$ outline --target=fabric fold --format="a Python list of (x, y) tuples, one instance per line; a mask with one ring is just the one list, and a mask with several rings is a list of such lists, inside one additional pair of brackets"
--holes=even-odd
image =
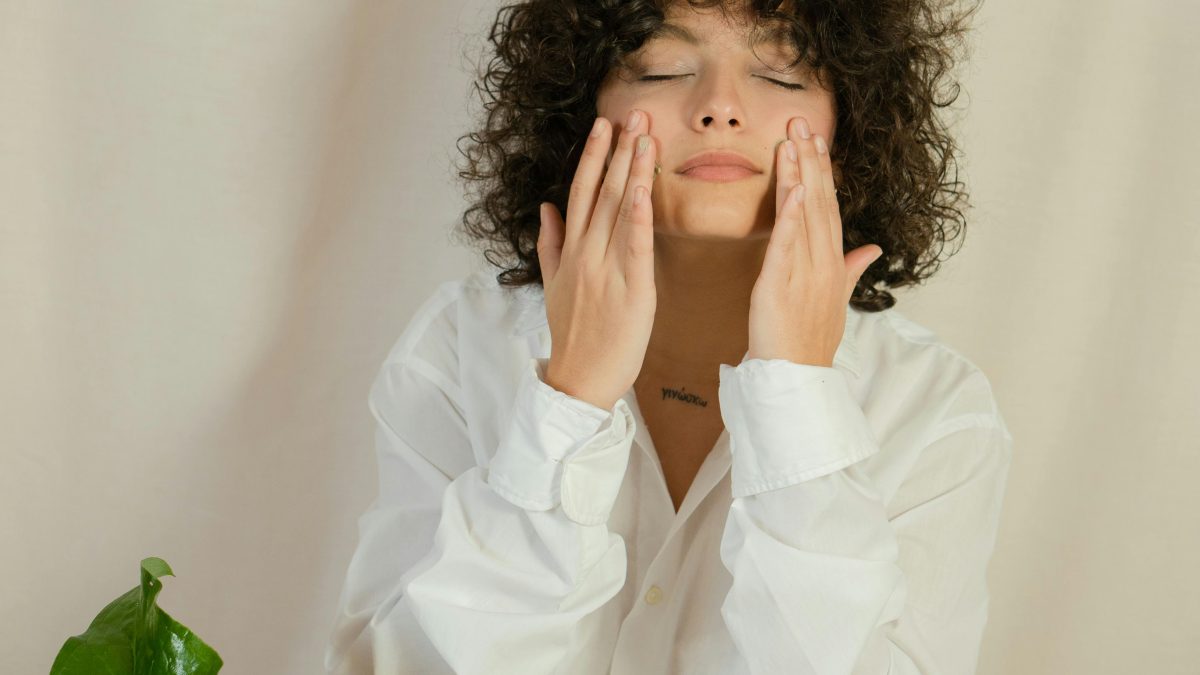
[(605, 522), (610, 514), (626, 470), (634, 429), (633, 416), (625, 400), (619, 398), (609, 411), (566, 394), (545, 383), (544, 378), (548, 359), (531, 357), (522, 373), (508, 427), (489, 466), (488, 483), (504, 498), (525, 509), (540, 511), (550, 510), (561, 504), (568, 517), (576, 523), (592, 525)]

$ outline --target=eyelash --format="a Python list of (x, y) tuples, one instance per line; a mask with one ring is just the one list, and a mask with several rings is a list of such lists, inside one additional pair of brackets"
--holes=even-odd
[[(785, 89), (792, 90), (802, 90), (806, 88), (802, 85), (784, 82), (771, 78), (763, 77), (762, 79), (775, 84)], [(664, 81), (683, 76), (681, 75), (650, 75), (640, 77), (638, 81)]]

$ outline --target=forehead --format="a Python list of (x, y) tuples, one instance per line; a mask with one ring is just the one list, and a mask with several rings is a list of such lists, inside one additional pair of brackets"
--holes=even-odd
[(647, 43), (658, 41), (677, 41), (693, 46), (699, 46), (729, 37), (749, 49), (765, 46), (791, 48), (793, 44), (791, 33), (783, 24), (762, 22), (756, 26), (749, 15), (745, 13), (727, 18), (716, 9), (693, 9), (685, 3), (675, 3), (666, 10), (664, 20), (646, 39)]

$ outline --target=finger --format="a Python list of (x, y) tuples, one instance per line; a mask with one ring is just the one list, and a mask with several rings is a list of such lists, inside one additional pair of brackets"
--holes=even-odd
[(840, 216), (840, 209), (837, 199), (831, 160), (831, 155), (827, 146), (822, 145), (825, 141), (824, 136), (816, 136), (822, 141), (816, 144), (818, 151), (818, 157), (821, 165), (822, 185), (825, 201), (829, 215), (831, 249), (836, 256), (843, 256), (842, 223)]
[(587, 139), (569, 191), (564, 239), (564, 246), (572, 246), (585, 234), (592, 213), (600, 180), (604, 174), (604, 165), (610, 141), (611, 125), (607, 119), (601, 116), (596, 118), (594, 125)]
[(798, 265), (808, 264), (807, 241), (804, 232), (805, 225), (803, 204), (805, 188), (804, 184), (797, 184), (786, 195), (771, 233), (764, 259), (761, 275), (783, 284), (789, 281)]
[(540, 227), (536, 247), (544, 284), (553, 282), (560, 264), (564, 233), (564, 224), (558, 213), (557, 209), (551, 202), (542, 202), (540, 206)]
[(845, 255), (846, 273), (846, 284), (844, 290), (844, 296), (847, 302), (851, 298), (855, 287), (869, 266), (882, 256), (882, 248), (876, 244), (858, 247)]
[(617, 139), (617, 145), (601, 186), (584, 237), (587, 241), (585, 245), (594, 247), (600, 255), (604, 255), (611, 239), (616, 219), (624, 197), (634, 151), (634, 144), (637, 137), (646, 126), (646, 113), (633, 109)]
[[(806, 232), (811, 260), (814, 265), (832, 264), (830, 233), (828, 222), (828, 208), (823, 186), (821, 172), (821, 162), (814, 143), (816, 137), (809, 131), (809, 139), (798, 138), (801, 181), (807, 188), (804, 200)], [(800, 132), (803, 136), (803, 124)], [(839, 254), (838, 261), (842, 260)]]
[(624, 274), (628, 286), (632, 288), (652, 288), (654, 276), (653, 255), (653, 212), (651, 196), (654, 179), (654, 165), (657, 154), (657, 146), (651, 136), (643, 134), (638, 137), (625, 195), (608, 250), (615, 257), (617, 268)]
[(778, 145), (776, 157), (776, 214), (780, 213), (783, 207), (785, 199), (790, 191), (800, 180), (797, 151), (795, 142), (788, 137)]

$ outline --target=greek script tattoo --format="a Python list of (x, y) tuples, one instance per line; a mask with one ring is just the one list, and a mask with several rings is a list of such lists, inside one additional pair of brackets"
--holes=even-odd
[(672, 399), (695, 405), (702, 407), (707, 407), (707, 401), (694, 394), (686, 392), (686, 388), (682, 388), (678, 390), (664, 387), (662, 391), (663, 400)]

